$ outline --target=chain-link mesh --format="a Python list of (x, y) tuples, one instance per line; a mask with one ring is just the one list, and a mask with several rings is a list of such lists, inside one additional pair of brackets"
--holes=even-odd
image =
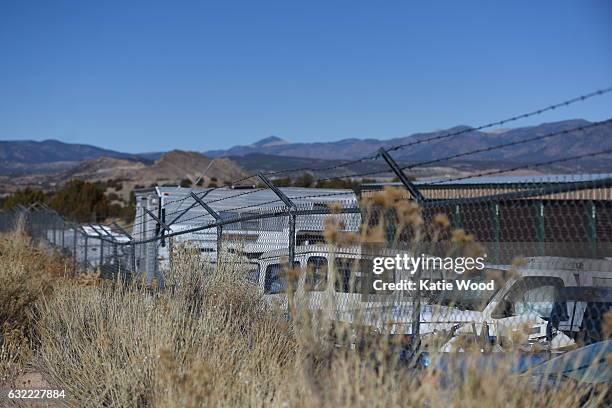
[[(0, 213), (0, 228), (6, 232), (21, 223), (32, 237), (47, 242), (60, 253), (73, 258), (74, 274), (96, 271), (103, 278), (130, 281), (137, 278), (163, 289), (175, 252), (184, 247), (198, 251), (206, 262), (244, 264), (244, 279), (254, 282), (266, 297), (286, 308), (289, 317), (296, 307), (335, 322), (407, 338), (409, 344), (448, 350), (466, 349), (473, 346), (482, 350), (522, 348), (558, 350), (578, 344), (587, 344), (606, 338), (606, 316), (612, 303), (612, 179), (604, 177), (586, 180), (569, 177), (552, 180), (534, 179), (532, 183), (491, 180), (458, 184), (417, 183), (425, 199), (419, 206), (399, 183), (363, 185), (359, 197), (351, 190), (290, 188), (245, 190), (160, 188), (138, 192), (135, 220), (129, 231), (117, 225), (73, 224), (45, 205), (22, 207)], [(482, 269), (473, 263), (459, 265), (459, 259), (482, 259)], [(420, 261), (419, 267), (408, 268), (409, 259)]]

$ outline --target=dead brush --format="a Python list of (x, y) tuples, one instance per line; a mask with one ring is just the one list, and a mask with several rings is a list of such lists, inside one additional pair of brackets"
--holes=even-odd
[(295, 343), (282, 314), (269, 306), (251, 284), (237, 277), (245, 271), (239, 263), (217, 269), (209, 263), (202, 263), (186, 249), (184, 258), (174, 258), (174, 269), (167, 277), (168, 291), (153, 292), (137, 286), (127, 290), (114, 286), (85, 286), (71, 285), (60, 288), (52, 299), (40, 303), (41, 319), (39, 323), (42, 345), (37, 361), (41, 369), (55, 383), (66, 388), (73, 397), (75, 406), (158, 406), (162, 407), (197, 406), (244, 406), (273, 400), (286, 368), (295, 352)]
[(68, 261), (58, 256), (47, 248), (39, 246), (29, 238), (25, 231), (23, 221), (19, 221), (15, 230), (7, 233), (0, 234), (0, 308), (0, 382), (5, 381), (16, 374), (31, 355), (32, 349), (36, 344), (34, 329), (35, 322), (38, 317), (35, 312), (35, 303), (40, 299), (51, 295), (57, 282), (65, 277), (70, 269)]
[[(570, 384), (560, 389), (536, 388), (525, 378), (509, 374), (509, 368), (502, 365), (493, 370), (482, 370), (476, 361), (468, 361), (468, 368), (450, 367), (447, 372), (411, 370), (400, 360), (398, 351), (407, 346), (407, 340), (384, 321), (368, 322), (363, 310), (358, 310), (347, 319), (346, 313), (341, 313), (334, 290), (339, 275), (334, 263), (335, 249), (360, 245), (409, 242), (413, 247), (426, 253), (443, 242), (458, 253), (476, 243), (477, 239), (464, 231), (453, 231), (448, 216), (436, 216), (432, 221), (399, 190), (389, 189), (364, 200), (363, 227), (349, 239), (341, 220), (326, 222), (326, 238), (332, 252), (325, 275), (326, 284), (319, 294), (323, 302), (316, 308), (296, 290), (295, 283), (303, 270), (288, 269), (290, 319), (245, 278), (249, 266), (244, 256), (224, 250), (219, 256), (227, 261), (218, 266), (193, 247), (173, 245), (172, 268), (166, 272), (166, 290), (153, 291), (137, 283), (127, 288), (116, 285), (61, 285), (55, 289), (54, 296), (37, 300), (37, 333), (41, 343), (33, 361), (55, 387), (66, 389), (71, 398), (69, 404), (76, 407), (234, 407), (238, 406), (279, 407), (431, 406), (466, 407), (499, 406), (509, 407), (580, 406), (587, 398), (589, 406), (603, 406), (601, 397), (589, 395), (590, 390)], [(450, 374), (451, 384), (445, 382), (443, 374)], [(349, 286), (354, 289), (356, 281), (353, 275)], [(433, 339), (432, 350), (442, 341)], [(331, 208), (339, 214), (339, 205)]]
[[(410, 345), (386, 327), (368, 327), (362, 313), (356, 313), (351, 324), (341, 324), (332, 288), (337, 276), (332, 255), (327, 269), (328, 282), (325, 300), (319, 309), (312, 310), (307, 302), (296, 295), (290, 303), (292, 320), (298, 346), (293, 374), (281, 389), (281, 406), (443, 406), (470, 407), (492, 406), (523, 407), (551, 406), (551, 402), (559, 406), (578, 406), (590, 398), (591, 407), (602, 405), (604, 392), (592, 397), (588, 388), (570, 384), (564, 389), (536, 388), (528, 378), (512, 375), (509, 361), (494, 368), (482, 369), (477, 358), (484, 346), (478, 334), (459, 336), (453, 348), (476, 352), (473, 359), (467, 358), (467, 368), (449, 367), (457, 373), (450, 376), (453, 384), (442, 384), (438, 372), (432, 371), (421, 373), (409, 370), (397, 358), (399, 348)], [(448, 215), (435, 214), (429, 223), (425, 222), (420, 208), (413, 203), (403, 200), (404, 196), (392, 188), (363, 199), (364, 218), (359, 241), (355, 245), (387, 242), (396, 245), (407, 239), (413, 246), (426, 253), (438, 248), (446, 248), (446, 256), (481, 256), (484, 251), (474, 236), (461, 229), (452, 229)], [(332, 216), (325, 224), (325, 237), (332, 250), (343, 247), (342, 235), (343, 225)], [(435, 351), (449, 340), (448, 334), (439, 333), (424, 339), (423, 347), (431, 351), (433, 360), (437, 359)], [(524, 327), (517, 332), (507, 333), (507, 341), (514, 347), (525, 339), (528, 328)], [(493, 276), (497, 283), (503, 285), (510, 276)], [(388, 211), (393, 211), (395, 218), (379, 215)], [(398, 227), (389, 234), (391, 224)], [(308, 274), (308, 269), (300, 272)], [(293, 275), (301, 273), (294, 270)]]

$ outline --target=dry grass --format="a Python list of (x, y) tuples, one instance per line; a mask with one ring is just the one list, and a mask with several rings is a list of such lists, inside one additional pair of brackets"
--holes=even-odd
[(231, 406), (257, 405), (272, 400), (284, 377), (283, 372), (294, 357), (296, 344), (280, 314), (273, 311), (251, 285), (236, 277), (237, 271), (228, 268), (214, 274), (210, 266), (204, 265), (194, 256), (186, 252), (168, 280), (169, 290), (157, 292), (135, 287), (126, 290), (116, 285), (83, 286), (78, 284), (66, 285), (58, 289), (52, 299), (41, 303), (39, 329), (41, 345), (38, 355), (39, 366), (51, 382), (65, 389), (77, 401), (76, 406), (200, 406), (221, 403)]
[(146, 407), (264, 406), (292, 407), (348, 406), (449, 406), (466, 407), (501, 406), (511, 407), (574, 406), (586, 398), (587, 388), (580, 389), (569, 384), (561, 390), (537, 390), (525, 379), (510, 376), (502, 370), (484, 373), (472, 367), (467, 375), (456, 375), (454, 387), (443, 386), (435, 373), (416, 373), (401, 367), (385, 353), (392, 349), (392, 340), (382, 335), (361, 353), (346, 347), (331, 347), (325, 332), (331, 327), (312, 326), (312, 316), (303, 309), (295, 309), (291, 326), (252, 286), (241, 279), (239, 265), (216, 272), (186, 251), (179, 257), (167, 291), (161, 292), (133, 288), (126, 291), (115, 285), (84, 286), (72, 283), (58, 288), (52, 298), (40, 303), (41, 320), (38, 325), (41, 341), (36, 359), (37, 365), (51, 383), (69, 392), (73, 406)]
[[(0, 287), (0, 301), (12, 305), (6, 321), (23, 323), (38, 341), (30, 362), (54, 388), (65, 389), (69, 396), (68, 405), (76, 407), (206, 407), (210, 406), (337, 407), (371, 406), (375, 407), (422, 406), (476, 407), (491, 406), (518, 407), (574, 407), (588, 400), (588, 406), (604, 406), (601, 395), (589, 395), (590, 389), (569, 384), (559, 389), (537, 389), (525, 378), (510, 375), (501, 367), (494, 372), (469, 367), (465, 374), (451, 375), (452, 386), (443, 382), (440, 373), (411, 371), (398, 363), (396, 338), (385, 334), (377, 336), (353, 332), (354, 328), (339, 325), (318, 316), (298, 301), (293, 302), (290, 323), (254, 286), (243, 279), (244, 267), (238, 259), (218, 270), (188, 248), (178, 248), (164, 292), (137, 285), (130, 287), (101, 281), (95, 277), (69, 280), (53, 285), (51, 276), (62, 268), (48, 268), (46, 262), (35, 263), (32, 257), (43, 257), (20, 231), (14, 237), (3, 237), (2, 245), (15, 246), (10, 254), (3, 249), (0, 256), (19, 265), (4, 273), (16, 282), (9, 292)], [(411, 229), (416, 235), (437, 233), (425, 230), (418, 208), (401, 204), (394, 192), (372, 198), (372, 203), (394, 206), (407, 214), (401, 229)], [(362, 242), (379, 242), (381, 226), (373, 226), (360, 232)], [(25, 300), (13, 306), (4, 294), (22, 292)], [(356, 335), (368, 338), (359, 351), (352, 348), (350, 339)], [(437, 230), (449, 229), (448, 219), (439, 216), (435, 221)], [(473, 238), (458, 232), (452, 239), (471, 244)], [(329, 235), (344, 241), (347, 236), (328, 231)]]
[(12, 233), (8, 234), (0, 234), (0, 384), (17, 374), (25, 361), (30, 357), (32, 349), (35, 345), (34, 326), (36, 322), (35, 305), (36, 301), (51, 294), (54, 286), (69, 270), (66, 260), (54, 254), (47, 247), (35, 245), (24, 231), (23, 225), (20, 221)]
[(291, 328), (249, 284), (238, 279), (239, 269), (214, 273), (187, 255), (179, 264), (174, 288), (160, 293), (134, 289), (125, 291), (113, 285), (90, 286), (66, 285), (58, 289), (52, 299), (41, 303), (39, 329), (42, 342), (37, 354), (38, 366), (53, 385), (66, 389), (74, 406), (142, 407), (267, 406), (289, 407), (410, 406), (509, 407), (576, 406), (588, 392), (569, 385), (559, 390), (537, 390), (524, 379), (510, 375), (503, 369), (482, 372), (471, 366), (466, 375), (456, 375), (454, 387), (443, 386), (436, 374), (410, 372), (384, 355), (391, 346), (384, 336), (361, 354), (349, 348), (330, 347), (319, 328), (309, 326), (306, 313), (295, 315)]

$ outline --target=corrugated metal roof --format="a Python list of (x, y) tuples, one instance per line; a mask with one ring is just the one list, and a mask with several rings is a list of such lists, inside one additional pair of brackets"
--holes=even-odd
[(111, 227), (104, 225), (83, 225), (82, 227), (86, 234), (90, 237), (97, 237), (101, 236), (105, 238), (110, 238), (109, 234), (115, 241), (124, 243), (131, 241), (128, 237), (123, 234), (118, 233), (114, 231), (112, 231)]
[[(444, 179), (420, 180), (413, 184), (420, 186), (452, 186), (475, 185), (499, 185), (534, 184), (557, 183), (568, 183), (600, 180), (612, 178), (612, 173), (598, 173), (596, 174), (571, 174), (549, 175), (533, 175), (499, 176), (481, 176), (468, 178), (460, 180), (455, 180), (447, 181)], [(362, 188), (382, 186), (402, 186), (402, 182), (391, 182), (389, 183), (374, 183), (364, 184)]]
[[(163, 200), (163, 207), (166, 211), (166, 221), (170, 222), (182, 211), (194, 203), (193, 198), (189, 195), (192, 191), (200, 196), (205, 192), (211, 190), (203, 200), (214, 210), (219, 213), (222, 217), (231, 218), (235, 217), (242, 213), (259, 212), (284, 207), (283, 203), (270, 189), (238, 189), (224, 188), (216, 189), (169, 187), (160, 187), (157, 189)], [(357, 199), (353, 191), (345, 189), (325, 189), (288, 187), (279, 189), (295, 203), (298, 208), (311, 208), (316, 203), (326, 205), (332, 202), (348, 202), (355, 203)], [(196, 205), (185, 214), (181, 218), (176, 224), (186, 223), (190, 224), (214, 221), (202, 206)], [(136, 197), (144, 197), (158, 194), (153, 191), (136, 193)]]

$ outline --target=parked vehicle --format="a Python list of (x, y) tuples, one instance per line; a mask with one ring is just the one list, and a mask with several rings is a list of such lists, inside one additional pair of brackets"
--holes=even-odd
[[(287, 275), (286, 249), (267, 252), (251, 263), (260, 271), (252, 276), (258, 276), (258, 285), (265, 296), (285, 308), (288, 301), (287, 292), (291, 289), (295, 298), (311, 310), (325, 310), (334, 315), (329, 317), (335, 320), (351, 322), (358, 318), (358, 314), (372, 308), (374, 305), (380, 309), (385, 304), (392, 305), (393, 299), (386, 299), (384, 295), (377, 295), (368, 291), (368, 298), (364, 298), (363, 289), (365, 273), (361, 268), (365, 260), (358, 245), (347, 248), (333, 248), (327, 245), (304, 245), (296, 247), (295, 260), (293, 268), (299, 272), (294, 278)], [(333, 264), (336, 272), (333, 277), (328, 271)], [(367, 315), (359, 317), (367, 320)], [(370, 319), (375, 316), (371, 314)]]
[(612, 340), (606, 340), (574, 349), (560, 355), (545, 352), (533, 353), (520, 352), (516, 353), (440, 353), (432, 355), (426, 352), (421, 354), (420, 358), (416, 360), (420, 369), (435, 370), (441, 385), (445, 387), (452, 387), (461, 376), (456, 374), (467, 372), (472, 366), (484, 372), (498, 373), (498, 375), (518, 375), (528, 378), (528, 383), (538, 389), (542, 386), (561, 386), (567, 381), (575, 381), (584, 385), (609, 384), (612, 380), (612, 366), (606, 361), (606, 357), (612, 353)]
[(535, 366), (525, 373), (535, 380), (545, 381), (549, 384), (560, 384), (564, 380), (572, 380), (592, 384), (603, 384), (612, 382), (612, 365), (606, 360), (612, 352), (612, 340), (605, 340), (600, 342), (596, 342), (567, 352)]
[[(603, 314), (609, 310), (612, 293), (612, 263), (608, 260), (578, 259), (543, 257), (528, 259), (526, 265), (517, 269), (518, 276), (508, 280), (480, 313), (474, 314), (472, 321), (456, 329), (456, 337), (447, 344), (444, 349), (449, 352), (459, 336), (472, 334), (490, 338), (495, 341), (497, 337), (511, 337), (513, 332), (522, 332), (527, 336), (526, 343), (532, 345), (537, 343), (553, 349), (562, 349), (573, 345), (578, 338), (587, 343), (601, 339), (601, 333), (595, 333), (601, 325)], [(486, 333), (482, 332), (484, 326)]]
[[(411, 335), (416, 292), (397, 290), (381, 292), (372, 289), (372, 254), (366, 254), (359, 245), (346, 248), (333, 248), (327, 245), (305, 245), (296, 248), (294, 270), (301, 270), (291, 283), (286, 273), (286, 250), (271, 251), (263, 254), (257, 259), (252, 260), (253, 270), (250, 275), (256, 278), (258, 285), (265, 296), (284, 308), (288, 305), (287, 291), (291, 289), (294, 297), (311, 310), (325, 310), (332, 320), (351, 324), (366, 325), (379, 332), (388, 332), (392, 334)], [(459, 292), (464, 298), (457, 298), (447, 304), (431, 304), (433, 298), (427, 293), (423, 294), (421, 311), (422, 333), (432, 332), (437, 329), (449, 329), (458, 323), (473, 321), (476, 317), (477, 305), (484, 307), (496, 291)], [(392, 271), (379, 276), (383, 281), (397, 283), (406, 278), (405, 273)], [(440, 272), (434, 271), (428, 273), (426, 277), (433, 280), (440, 279), (444, 275)], [(376, 256), (393, 256), (399, 252), (386, 249)], [(333, 266), (335, 272), (333, 277), (328, 271)], [(472, 276), (473, 281), (480, 278)]]

